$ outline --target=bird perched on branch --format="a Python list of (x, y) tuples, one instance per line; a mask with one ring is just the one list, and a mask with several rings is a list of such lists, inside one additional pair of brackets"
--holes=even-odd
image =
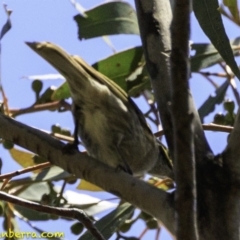
[(68, 84), (73, 102), (73, 114), (75, 122), (75, 141), (77, 144), (77, 135), (78, 133), (90, 156), (114, 168), (120, 167), (126, 171), (135, 175), (142, 175), (147, 172), (151, 172), (157, 175), (168, 176), (172, 176), (172, 166), (165, 149), (156, 139), (152, 133), (142, 113), (132, 100), (122, 89), (111, 80), (90, 66), (78, 56), (72, 56), (56, 45), (48, 42), (37, 42), (29, 43), (26, 44), (47, 61), (65, 77)]

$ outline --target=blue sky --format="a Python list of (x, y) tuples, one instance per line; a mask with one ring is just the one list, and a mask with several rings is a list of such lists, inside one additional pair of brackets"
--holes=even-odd
[[(38, 56), (29, 48), (23, 43), (26, 41), (51, 41), (61, 46), (70, 53), (79, 55), (91, 64), (114, 53), (101, 38), (79, 41), (77, 37), (77, 29), (76, 24), (73, 20), (73, 16), (77, 14), (76, 10), (68, 0), (57, 1), (41, 0), (28, 1), (24, 0), (19, 1), (13, 0), (4, 1), (13, 12), (11, 16), (12, 28), (5, 36), (2, 41), (2, 83), (9, 102), (9, 106), (13, 108), (20, 108), (29, 106), (35, 100), (33, 92), (31, 90), (31, 81), (21, 77), (25, 76), (55, 73), (57, 72), (46, 62)], [(46, 130), (50, 130), (51, 125), (59, 122), (61, 126), (73, 129), (73, 123), (71, 113), (62, 114), (43, 112), (40, 113), (24, 115), (17, 118), (18, 120), (35, 127)], [(204, 100), (208, 96), (214, 92), (213, 87), (201, 77), (194, 73), (190, 83), (197, 107), (201, 105)], [(118, 51), (141, 44), (139, 36), (111, 36), (110, 38), (113, 44)], [(226, 143), (226, 134), (220, 133), (207, 133), (207, 136), (213, 149), (217, 153), (222, 151)], [(192, 25), (191, 40), (197, 43), (209, 41), (200, 28), (193, 15), (192, 18)], [(8, 153), (0, 147), (0, 155), (4, 161), (9, 163), (4, 165), (3, 172), (13, 171), (19, 169), (19, 166), (10, 160)], [(234, 24), (229, 24), (229, 20), (225, 20), (226, 30), (229, 38), (236, 38), (239, 30)], [(79, 0), (79, 2), (86, 10), (103, 2), (99, 0)], [(44, 82), (44, 89), (51, 85), (59, 86), (63, 80), (49, 80)], [(0, 27), (4, 24), (7, 19), (3, 9), (0, 5)], [(137, 101), (141, 105), (144, 109), (144, 101)], [(66, 234), (70, 234), (67, 226), (66, 229)], [(134, 5), (134, 1), (130, 0), (130, 4)], [(218, 111), (224, 111), (220, 106)], [(206, 120), (211, 121), (212, 117)], [(217, 83), (222, 83), (223, 79)], [(59, 226), (62, 230), (63, 225)]]

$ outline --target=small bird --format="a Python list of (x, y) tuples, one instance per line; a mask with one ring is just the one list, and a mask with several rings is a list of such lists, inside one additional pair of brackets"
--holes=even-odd
[(155, 175), (172, 177), (172, 165), (165, 148), (162, 144), (158, 142), (149, 127), (142, 113), (127, 93), (111, 80), (104, 75), (97, 71), (78, 56), (71, 56), (58, 46), (49, 42), (26, 42), (27, 45), (47, 61), (64, 76), (69, 86), (71, 96), (73, 101), (72, 110), (75, 123), (75, 142), (77, 144), (79, 135), (89, 155), (106, 164), (114, 168), (120, 168), (127, 172), (137, 176), (140, 176), (150, 171)]

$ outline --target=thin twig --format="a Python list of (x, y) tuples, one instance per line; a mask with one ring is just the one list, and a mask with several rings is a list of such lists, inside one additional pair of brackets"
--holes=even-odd
[(148, 111), (148, 115), (151, 113), (153, 113), (155, 117), (156, 121), (153, 122), (157, 124), (155, 125), (158, 126), (160, 122), (159, 123), (158, 110), (157, 110), (155, 105), (154, 102), (153, 103), (149, 103), (149, 100), (146, 93), (144, 92), (143, 91), (143, 95), (146, 101), (150, 107), (150, 110)]
[(227, 79), (228, 79), (234, 95), (237, 103), (239, 107), (240, 101), (240, 97), (236, 87), (236, 84), (234, 79), (234, 75), (230, 72), (230, 68), (227, 65), (220, 62), (219, 64), (224, 71), (225, 71), (227, 75)]
[(9, 115), (8, 100), (6, 96), (5, 92), (3, 88), (2, 79), (2, 73), (1, 68), (2, 70), (1, 59), (1, 40), (6, 33), (10, 30), (12, 26), (10, 18), (10, 16), (12, 12), (12, 10), (8, 9), (6, 4), (3, 4), (4, 9), (6, 14), (7, 14), (7, 21), (4, 25), (1, 30), (0, 45), (0, 91), (2, 94), (3, 99), (3, 103), (5, 110), (6, 115), (10, 116)]
[(156, 236), (156, 240), (158, 240), (160, 237), (161, 229), (160, 225), (159, 228), (157, 230)]
[(143, 237), (147, 232), (149, 230), (148, 227), (145, 227), (144, 230), (143, 230), (138, 238), (138, 239), (142, 239)]
[(147, 118), (154, 123), (154, 125), (158, 126), (158, 124), (157, 120), (155, 120), (149, 115), (145, 117)]
[(73, 208), (68, 208), (52, 207), (44, 205), (43, 205), (30, 201), (14, 196), (11, 195), (4, 192), (0, 191), (0, 199), (21, 206), (40, 212), (45, 212), (43, 213), (58, 215), (58, 216), (76, 219), (82, 223), (96, 239), (100, 240), (104, 240), (105, 239), (102, 235), (93, 224), (92, 222), (86, 214), (85, 212), (79, 209)]
[(8, 173), (6, 174), (0, 175), (0, 180), (5, 179), (9, 179), (22, 174), (37, 170), (47, 168), (52, 166), (53, 165), (49, 162), (44, 162), (46, 163), (42, 163), (34, 166), (28, 167), (24, 169), (15, 171), (15, 172)]
[(62, 198), (63, 198), (63, 196), (64, 190), (67, 184), (67, 182), (68, 181), (64, 180), (63, 185), (62, 185), (60, 193), (59, 193), (57, 198), (56, 205), (59, 206)]
[[(57, 133), (52, 133), (46, 132), (49, 133), (49, 135), (53, 136), (58, 139), (61, 140), (66, 141), (72, 143), (74, 142), (74, 138), (69, 136), (67, 136)], [(45, 132), (47, 131), (43, 131)]]
[(212, 123), (208, 124), (204, 124), (202, 125), (204, 130), (213, 131), (217, 131), (222, 132), (231, 133), (231, 132), (233, 129), (233, 127), (231, 126), (220, 125)]
[(0, 88), (2, 94), (3, 100), (4, 111), (7, 116), (9, 116), (10, 112), (9, 111), (8, 102), (8, 98), (7, 98), (4, 90), (2, 84)]
[[(220, 125), (212, 123), (208, 123), (210, 124), (204, 124), (202, 125), (203, 129), (204, 130), (211, 131), (215, 131), (222, 132), (231, 133), (231, 132), (233, 129), (233, 127), (231, 126)], [(164, 130), (161, 130), (155, 133), (153, 134), (157, 137), (160, 137), (164, 135)]]
[(223, 73), (217, 73), (207, 72), (199, 71), (201, 72), (197, 72), (205, 76), (213, 76), (225, 78), (227, 77), (227, 74)]
[(47, 232), (45, 231), (44, 231), (41, 229), (35, 226), (34, 227), (34, 223), (33, 225), (30, 220), (25, 217), (19, 212), (14, 208), (14, 204), (13, 204), (9, 202), (8, 201), (8, 206), (14, 215), (18, 217), (18, 218), (22, 220), (33, 229), (39, 233)]
[(59, 101), (56, 101), (48, 103), (39, 104), (35, 104), (29, 107), (20, 109), (10, 109), (9, 112), (12, 117), (15, 117), (24, 114), (28, 113), (32, 113), (41, 111), (46, 110), (50, 110), (59, 109), (63, 107), (63, 108), (67, 110), (71, 110), (71, 105), (65, 101), (61, 101), (63, 100)]
[(234, 95), (237, 103), (239, 107), (240, 103), (240, 98), (239, 93), (237, 89), (236, 83), (234, 78), (231, 78), (230, 81), (230, 85), (232, 89)]
[(200, 71), (199, 73), (207, 79), (214, 87), (214, 88), (218, 88), (218, 86), (208, 75), (202, 74)]

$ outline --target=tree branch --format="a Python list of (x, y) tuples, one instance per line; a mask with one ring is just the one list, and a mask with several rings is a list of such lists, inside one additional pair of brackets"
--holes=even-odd
[[(203, 124), (202, 126), (204, 130), (210, 131), (223, 132), (227, 133), (231, 133), (231, 132), (233, 129), (233, 127), (231, 126), (222, 125), (211, 123), (207, 124)], [(154, 134), (156, 137), (160, 137), (164, 135), (164, 130), (161, 130), (155, 133)]]
[(137, 207), (159, 219), (172, 234), (174, 234), (174, 221), (173, 198), (172, 194), (167, 193), (150, 185), (143, 181), (129, 175), (124, 172), (114, 169), (90, 157), (85, 154), (74, 151), (70, 153), (66, 153), (65, 144), (57, 140), (43, 132), (18, 122), (1, 114), (0, 115), (0, 136), (5, 139), (9, 140), (22, 147), (37, 154), (51, 162), (51, 163), (60, 167), (79, 178), (82, 178), (129, 202)]
[(64, 101), (55, 101), (53, 102), (46, 103), (40, 104), (35, 104), (29, 107), (20, 109), (9, 109), (9, 112), (12, 117), (16, 117), (17, 116), (28, 113), (32, 113), (47, 110), (56, 110), (62, 108), (63, 108), (70, 111), (71, 109), (71, 105)]
[(227, 146), (225, 150), (222, 155), (223, 168), (224, 168), (226, 174), (225, 176), (229, 180), (224, 182), (226, 186), (225, 185), (226, 190), (224, 194), (226, 196), (223, 198), (224, 206), (224, 211), (221, 212), (222, 216), (221, 217), (225, 219), (224, 226), (226, 233), (225, 237), (231, 237), (231, 239), (239, 239), (239, 232), (240, 210), (240, 205), (239, 201), (240, 195), (240, 188), (239, 190), (240, 182), (240, 150), (239, 146), (240, 126), (240, 112), (238, 109), (238, 113), (235, 122), (234, 127), (229, 137)]
[(173, 136), (171, 115), (169, 106), (170, 98), (170, 61), (171, 42), (170, 31), (169, 31), (172, 18), (172, 13), (170, 3), (169, 1), (161, 0), (135, 0), (139, 25), (143, 48), (144, 53), (146, 61), (147, 68), (151, 78), (154, 91), (154, 95), (157, 102), (161, 120), (165, 134), (166, 140), (171, 153), (173, 153)]
[(172, 51), (171, 55), (172, 71), (172, 114), (174, 130), (174, 162), (175, 178), (177, 187), (175, 193), (177, 221), (176, 220), (177, 230), (177, 239), (193, 240), (198, 238), (197, 218), (196, 181), (195, 156), (194, 152), (195, 148), (194, 143), (194, 115), (192, 111), (191, 97), (190, 99), (189, 95), (190, 90), (188, 81), (189, 79), (189, 45), (188, 43), (190, 31), (190, 4), (189, 0), (176, 0), (174, 9), (173, 20), (171, 28), (172, 38)]
[[(226, 148), (222, 154), (216, 156), (214, 163), (210, 163), (205, 166), (205, 175), (202, 174), (202, 184), (206, 187), (201, 190), (202, 210), (199, 223), (203, 238), (201, 239), (221, 239), (223, 240), (228, 239), (239, 240), (240, 205), (239, 201), (240, 195), (240, 150), (239, 146), (240, 126), (240, 113), (238, 112), (233, 129), (228, 139), (228, 143)], [(224, 226), (224, 228), (219, 228), (219, 226)], [(206, 224), (209, 225), (206, 229)], [(206, 207), (209, 209), (206, 211)]]
[(30, 208), (33, 210), (50, 214), (52, 214), (64, 217), (71, 218), (75, 219), (81, 222), (89, 231), (95, 238), (96, 239), (100, 240), (104, 240), (105, 239), (99, 231), (98, 231), (84, 211), (81, 210), (76, 208), (70, 208), (72, 209), (67, 208), (53, 207), (42, 205), (31, 201), (25, 200), (15, 196), (13, 196), (4, 192), (0, 191), (0, 199), (23, 207)]
[(233, 129), (229, 137), (228, 142), (226, 149), (223, 154), (223, 161), (224, 165), (231, 176), (232, 180), (238, 182), (240, 182), (240, 150), (239, 146), (240, 126), (240, 112), (238, 109), (238, 112)]
[[(166, 139), (171, 154), (173, 154), (173, 124), (171, 114), (171, 89), (170, 82), (171, 76), (170, 61), (171, 45), (170, 26), (172, 18), (172, 13), (170, 3), (170, 1), (162, 0), (135, 0), (140, 31), (147, 68), (151, 78), (154, 91), (154, 95), (157, 103)], [(203, 159), (213, 158), (212, 152), (205, 137), (198, 114), (193, 102), (192, 96), (189, 93), (189, 111), (193, 113), (194, 131), (195, 150), (196, 162), (201, 163)]]
[(0, 180), (6, 179), (10, 179), (16, 176), (18, 176), (22, 174), (29, 173), (27, 172), (35, 171), (37, 170), (51, 167), (51, 163), (47, 162), (46, 162), (44, 163), (43, 163), (32, 166), (19, 170), (9, 173), (0, 175)]

